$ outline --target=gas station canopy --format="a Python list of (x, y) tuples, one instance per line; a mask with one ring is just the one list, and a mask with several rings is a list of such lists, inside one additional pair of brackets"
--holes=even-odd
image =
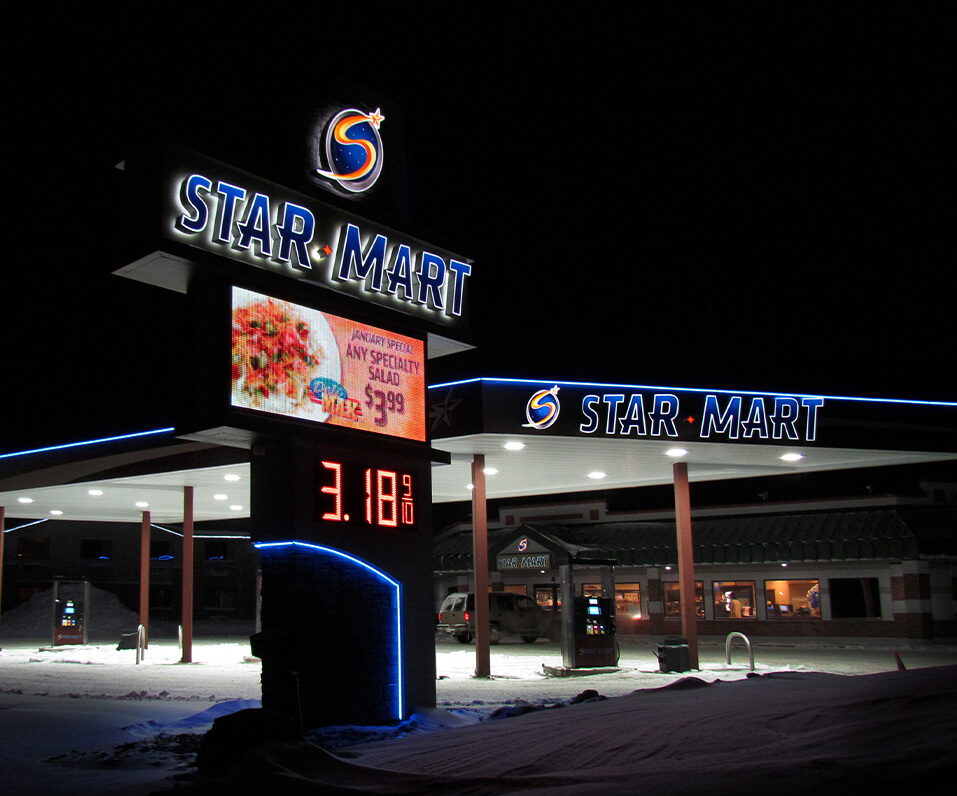
[[(679, 389), (485, 379), (431, 386), (428, 397), (433, 448), (448, 455), (450, 462), (432, 467), (432, 501), (438, 503), (470, 500), (471, 464), (476, 455), (484, 456), (487, 499), (672, 484), (674, 462), (686, 461), (691, 482), (957, 460), (957, 433), (951, 420), (956, 403), (797, 396)], [(151, 432), (36, 451), (5, 452), (0, 461), (0, 505), (5, 506), (8, 518), (120, 522), (138, 522), (146, 509), (154, 522), (180, 522), (183, 518), (183, 486), (195, 487), (194, 520), (217, 521), (249, 517), (250, 449), (179, 439), (174, 428)], [(796, 405), (799, 414), (787, 423), (773, 419)], [(530, 407), (536, 397), (546, 407), (544, 423)], [(817, 412), (810, 424), (806, 404)]]
[[(923, 453), (882, 450), (807, 448), (803, 446), (766, 446), (759, 449), (724, 443), (711, 444), (693, 443), (683, 444), (679, 454), (672, 442), (542, 437), (528, 442), (522, 449), (510, 450), (505, 444), (518, 441), (513, 434), (483, 434), (437, 440), (433, 446), (451, 453), (451, 466), (433, 468), (433, 501), (437, 503), (468, 500), (471, 480), (470, 463), (476, 454), (484, 454), (487, 473), (486, 490), (489, 499), (672, 484), (672, 463), (679, 459), (688, 462), (690, 481), (716, 480), (928, 462), (957, 458), (954, 454)], [(780, 458), (796, 454), (803, 458), (788, 460)]]
[(451, 454), (451, 466), (433, 468), (433, 502), (468, 500), (471, 462), (476, 454), (484, 455), (488, 499), (671, 484), (675, 461), (686, 462), (691, 482), (930, 462), (957, 459), (957, 430), (953, 421), (957, 403), (907, 401), (625, 385), (550, 382), (510, 379), (477, 379), (432, 386), (429, 395), (433, 447)]
[(214, 446), (176, 439), (172, 428), (159, 431), (134, 435), (120, 439), (93, 440), (52, 450), (19, 452), (5, 455), (0, 461), (0, 506), (5, 506), (7, 516), (25, 520), (57, 520), (115, 522), (139, 522), (144, 512), (149, 512), (152, 521), (158, 523), (178, 523), (184, 520), (184, 486), (194, 487), (193, 519), (197, 522), (250, 517), (250, 470), (248, 451)]

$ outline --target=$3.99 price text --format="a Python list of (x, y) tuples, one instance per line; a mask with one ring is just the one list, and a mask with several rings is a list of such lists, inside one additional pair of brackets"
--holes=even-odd
[(399, 391), (375, 389), (367, 384), (365, 391), (366, 400), (364, 404), (374, 412), (373, 421), (377, 427), (387, 427), (390, 413), (405, 414), (405, 402), (404, 395)]

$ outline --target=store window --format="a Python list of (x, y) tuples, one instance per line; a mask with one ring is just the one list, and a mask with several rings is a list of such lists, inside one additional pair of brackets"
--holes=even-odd
[(845, 618), (881, 618), (881, 611), (878, 578), (843, 578), (829, 579), (828, 584), (829, 588), (832, 618), (836, 619)]
[(25, 537), (19, 539), (17, 543), (17, 558), (21, 560), (48, 560), (50, 557), (50, 539), (47, 537)]
[(640, 585), (636, 583), (616, 583), (615, 587), (616, 607), (616, 613), (619, 631), (627, 632), (629, 628), (621, 623), (627, 621), (635, 621), (640, 620), (642, 616), (640, 594)]
[(216, 589), (209, 595), (211, 599), (209, 605), (205, 606), (207, 610), (220, 611), (233, 611), (236, 607), (236, 592), (232, 589)]
[(230, 543), (225, 541), (215, 540), (217, 541), (205, 541), (204, 552), (207, 561), (222, 561), (229, 560), (231, 556), (231, 550)]
[(169, 540), (156, 540), (150, 542), (150, 559), (153, 561), (168, 561), (173, 560), (174, 556), (173, 543)]
[(755, 585), (754, 581), (726, 581), (722, 582), (713, 582), (714, 611), (715, 619), (743, 619), (756, 617)]
[[(634, 622), (641, 619), (640, 585), (636, 583), (615, 583), (615, 606), (618, 632), (633, 632)], [(599, 597), (603, 594), (601, 584), (590, 583), (582, 585), (582, 594), (586, 597)]]
[(767, 609), (767, 615), (769, 619), (813, 618), (821, 618), (819, 581), (815, 579), (801, 579), (799, 580), (785, 580), (765, 581), (765, 594)]
[[(665, 604), (665, 618), (681, 618), (680, 592), (680, 587), (678, 582), (664, 582), (663, 585)], [(704, 618), (704, 586), (703, 581), (695, 581), (695, 594), (696, 616), (700, 618)]]
[(112, 540), (106, 539), (82, 539), (80, 546), (80, 558), (84, 561), (109, 561), (112, 556)]
[(554, 611), (560, 610), (560, 604), (559, 589), (557, 584), (535, 585), (535, 600), (538, 605), (545, 610)]
[(179, 604), (179, 592), (177, 588), (172, 586), (160, 584), (154, 584), (150, 583), (150, 608), (160, 610), (174, 610)]

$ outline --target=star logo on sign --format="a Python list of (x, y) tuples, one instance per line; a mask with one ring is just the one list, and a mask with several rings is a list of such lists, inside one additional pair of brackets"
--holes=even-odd
[(452, 388), (446, 395), (442, 402), (433, 404), (430, 409), (429, 416), (432, 420), (431, 432), (433, 432), (441, 425), (452, 426), (452, 420), (451, 416), (454, 409), (462, 402), (461, 399), (452, 400)]

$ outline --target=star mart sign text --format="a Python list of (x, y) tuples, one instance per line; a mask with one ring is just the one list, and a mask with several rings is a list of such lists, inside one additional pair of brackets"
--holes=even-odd
[[(818, 412), (825, 400), (819, 397), (753, 396), (745, 407), (745, 396), (737, 395), (727, 396), (724, 401), (715, 394), (708, 394), (696, 409), (700, 421), (697, 436), (702, 440), (721, 435), (728, 439), (793, 440), (816, 441)], [(605, 393), (601, 395), (587, 393), (582, 400), (583, 421), (578, 428), (581, 433), (590, 434), (603, 432), (607, 435), (629, 435), (680, 438), (690, 436), (681, 426), (693, 426), (696, 419), (693, 415), (684, 416), (679, 395), (672, 393), (654, 393), (647, 402), (641, 393)]]
[(466, 282), (471, 273), (471, 265), (449, 254), (426, 249), (424, 244), (377, 227), (329, 206), (303, 200), (273, 199), (279, 189), (249, 188), (250, 179), (214, 179), (196, 171), (175, 181), (174, 238), (184, 239), (190, 245), (263, 268), (281, 269), (285, 274), (314, 281), (405, 312), (420, 314), (440, 323), (455, 323), (464, 313)]

